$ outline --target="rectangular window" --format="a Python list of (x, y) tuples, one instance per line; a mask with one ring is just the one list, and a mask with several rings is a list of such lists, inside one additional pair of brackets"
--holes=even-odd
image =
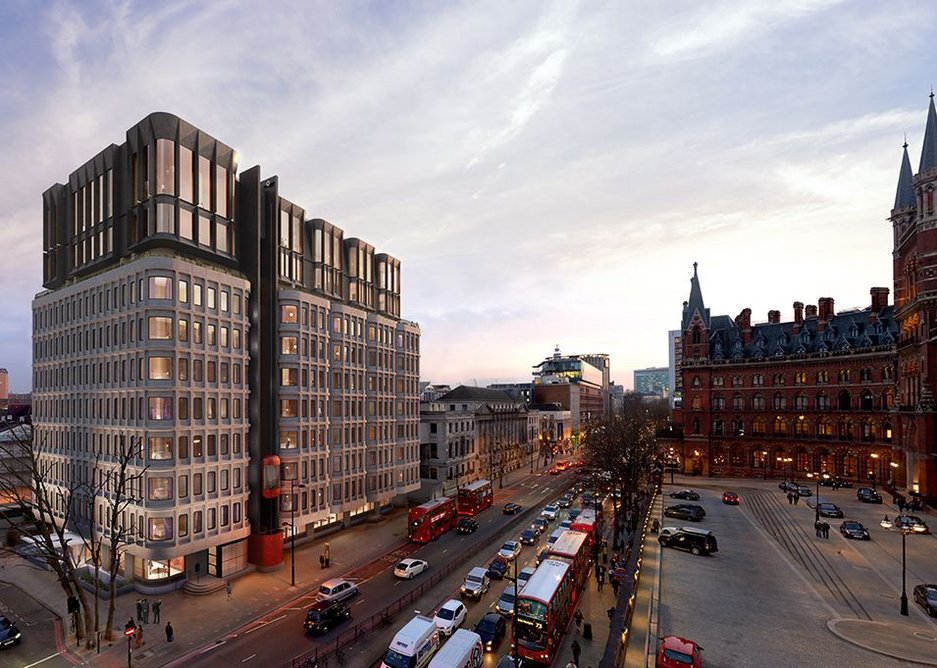
[(216, 369), (217, 365), (214, 360), (210, 360), (207, 362), (206, 375), (206, 381), (212, 383), (216, 382)]
[(179, 279), (177, 291), (178, 293), (178, 299), (180, 303), (188, 303), (188, 281)]
[(202, 532), (202, 523), (203, 511), (195, 511), (193, 514), (193, 533), (197, 534)]
[(172, 521), (172, 517), (162, 518), (148, 518), (148, 519), (148, 532), (149, 540), (156, 541), (173, 540)]
[(211, 164), (209, 159), (203, 156), (198, 156), (198, 205), (205, 210), (209, 210), (211, 205), (211, 177), (210, 170)]
[(283, 305), (281, 308), (281, 323), (294, 324), (298, 323), (298, 310), (296, 305)]
[(222, 326), (220, 329), (219, 346), (223, 348), (227, 348), (229, 344), (229, 331), (228, 327)]
[(193, 476), (192, 491), (193, 495), (198, 496), (203, 494), (203, 473), (195, 473)]
[(293, 368), (282, 367), (280, 370), (280, 386), (296, 386), (298, 377), (297, 369)]
[(202, 298), (203, 290), (203, 286), (199, 283), (193, 283), (193, 304), (197, 306), (201, 306), (203, 301)]
[(188, 321), (185, 319), (180, 319), (178, 322), (178, 328), (177, 337), (179, 341), (184, 342), (188, 342)]
[(208, 324), (206, 329), (207, 331), (206, 341), (207, 345), (214, 346), (216, 343), (216, 326), (212, 324)]
[(172, 460), (172, 437), (149, 437), (148, 442), (148, 456), (150, 460)]
[(298, 400), (292, 399), (287, 400), (282, 398), (280, 401), (280, 417), (298, 417)]
[(184, 436), (180, 436), (177, 441), (178, 449), (178, 455), (179, 459), (188, 459), (189, 455), (188, 441), (188, 437)]
[(178, 212), (179, 228), (179, 236), (184, 239), (189, 240), (194, 240), (193, 221), (193, 212), (183, 207), (180, 207)]
[(228, 312), (229, 308), (229, 292), (223, 289), (220, 293), (220, 310), (223, 312)]
[(153, 476), (148, 478), (148, 500), (168, 500), (173, 498), (173, 477), (170, 476), (166, 477), (161, 476), (159, 477)]
[(207, 474), (207, 492), (211, 494), (216, 492), (216, 471), (209, 471)]
[(216, 165), (216, 212), (222, 216), (228, 217), (228, 193), (227, 170), (219, 165)]
[(281, 355), (296, 355), (298, 351), (297, 350), (298, 345), (297, 343), (298, 339), (294, 336), (285, 336), (281, 338)]
[(178, 527), (178, 537), (180, 538), (184, 537), (188, 535), (188, 514), (180, 514), (177, 519)]
[(162, 194), (175, 195), (175, 173), (174, 142), (168, 139), (157, 139), (156, 144), (156, 194)]
[(207, 247), (211, 247), (211, 218), (205, 215), (199, 214), (198, 218), (199, 226), (198, 243), (203, 246)]
[(148, 397), (148, 419), (153, 420), (173, 420), (173, 399), (170, 397)]
[(240, 349), (241, 345), (241, 330), (235, 327), (232, 331), (232, 338), (231, 342), (232, 348), (236, 349)]
[(171, 317), (151, 316), (148, 319), (148, 338), (151, 340), (171, 340), (173, 333), (173, 323)]
[(192, 329), (193, 343), (200, 344), (202, 343), (202, 323), (199, 321), (193, 321), (192, 325)]
[(216, 528), (216, 508), (209, 508), (208, 511), (207, 529), (212, 530)]
[(207, 287), (207, 297), (206, 304), (207, 308), (214, 309), (216, 308), (216, 298), (217, 292), (214, 287)]
[(173, 298), (172, 293), (172, 280), (170, 277), (158, 276), (151, 276), (148, 281), (149, 285), (149, 292), (148, 290), (149, 299), (171, 300)]
[(152, 380), (172, 380), (172, 358), (168, 357), (149, 357), (149, 369), (148, 378)]
[(156, 208), (156, 233), (175, 234), (175, 210), (173, 204), (160, 202)]
[(229, 251), (228, 236), (228, 226), (220, 221), (215, 223), (215, 233), (216, 249), (221, 252), (226, 253)]
[(194, 203), (193, 196), (193, 166), (192, 151), (185, 147), (180, 145), (179, 148), (179, 197), (184, 200), (190, 203)]
[(201, 359), (194, 359), (192, 364), (193, 374), (193, 381), (198, 383), (202, 382), (203, 378), (203, 370), (204, 364)]

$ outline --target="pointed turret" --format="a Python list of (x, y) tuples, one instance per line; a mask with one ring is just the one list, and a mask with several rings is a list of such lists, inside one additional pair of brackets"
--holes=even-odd
[[(915, 198), (913, 186), (913, 173), (911, 167), (907, 149), (908, 145), (906, 141), (903, 146), (903, 156), (899, 176), (894, 209), (899, 209), (915, 206)], [(933, 103), (931, 108), (933, 109)]]
[(935, 110), (934, 93), (932, 92), (930, 96), (930, 102), (925, 132), (923, 147), (920, 161), (919, 174), (931, 169), (937, 168), (937, 110)]
[(691, 286), (690, 297), (684, 308), (682, 322), (683, 331), (687, 331), (690, 321), (695, 313), (699, 313), (704, 324), (708, 329), (710, 321), (709, 309), (705, 308), (697, 273), (697, 263), (693, 262), (694, 274), (691, 280)]

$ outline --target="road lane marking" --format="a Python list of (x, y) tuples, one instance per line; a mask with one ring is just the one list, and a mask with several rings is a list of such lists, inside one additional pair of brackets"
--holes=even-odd
[(23, 668), (31, 668), (60, 655), (57, 653), (49, 656), (45, 658), (33, 663), (26, 666)]
[(288, 615), (281, 615), (281, 616), (268, 620), (263, 620), (256, 626), (244, 632), (245, 635), (277, 621), (284, 619)]
[(256, 657), (256, 654), (252, 654), (252, 655), (244, 659), (242, 659), (241, 663), (244, 663)]

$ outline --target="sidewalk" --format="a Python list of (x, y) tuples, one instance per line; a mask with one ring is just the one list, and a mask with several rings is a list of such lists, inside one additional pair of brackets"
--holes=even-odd
[[(202, 596), (187, 595), (180, 590), (148, 598), (162, 600), (160, 621), (156, 624), (151, 611), (149, 624), (144, 625), (144, 646), (133, 649), (133, 663), (140, 666), (155, 667), (175, 662), (283, 607), (293, 605), (327, 579), (343, 576), (409, 544), (406, 539), (406, 508), (396, 508), (375, 523), (366, 521), (360, 524), (296, 546), (296, 587), (290, 587), (290, 554), (287, 548), (282, 569), (268, 573), (249, 572), (232, 578), (232, 598), (228, 602), (225, 590)], [(122, 633), (127, 618), (136, 618), (136, 600), (143, 596), (135, 591), (119, 597), (115, 613), (115, 640), (111, 643), (102, 640), (100, 652), (76, 648), (74, 633), (55, 640), (67, 648), (65, 657), (74, 664), (110, 668), (121, 668), (127, 665), (127, 645)], [(19, 557), (10, 556), (4, 559), (0, 580), (18, 586), (58, 615), (64, 621), (61, 626), (67, 634), (66, 597), (51, 572), (27, 567)], [(496, 502), (511, 495), (515, 486), (530, 475), (527, 466), (504, 474), (504, 489), (499, 489), (495, 480)], [(331, 544), (332, 566), (321, 570), (318, 560), (324, 541)], [(167, 643), (163, 627), (171, 621), (174, 631), (174, 642)], [(105, 623), (108, 603), (103, 598), (100, 602), (101, 629)], [(543, 468), (538, 460), (536, 473)], [(94, 597), (89, 593), (89, 600), (93, 606)]]

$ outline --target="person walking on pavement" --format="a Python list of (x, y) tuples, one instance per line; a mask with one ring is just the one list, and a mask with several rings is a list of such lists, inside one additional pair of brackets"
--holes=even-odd
[(136, 627), (136, 640), (135, 647), (140, 648), (144, 643), (145, 645), (143, 625), (141, 625)]
[(789, 505), (793, 505), (793, 495), (790, 491), (789, 493), (788, 491), (787, 496), (789, 504)]
[(158, 599), (153, 602), (152, 606), (153, 618), (153, 623), (158, 624), (160, 621), (161, 603), (162, 603), (161, 599)]
[(575, 624), (578, 632), (580, 631), (583, 619), (583, 614), (581, 610), (577, 609), (574, 618)]
[(143, 619), (143, 623), (145, 624), (149, 623), (150, 603), (148, 599), (144, 597), (142, 604)]
[(799, 492), (794, 492), (794, 505), (798, 505), (799, 502), (800, 496)]
[(226, 585), (226, 589), (227, 599), (230, 601), (232, 597), (232, 585), (230, 581), (231, 580), (229, 580)]
[(603, 572), (599, 572), (597, 579), (597, 588), (600, 593), (603, 589), (604, 581), (605, 577), (604, 574), (604, 570)]
[(822, 532), (823, 538), (828, 539), (829, 539), (829, 534), (830, 526), (828, 522), (824, 521), (821, 526), (821, 530)]
[(607, 615), (609, 619), (609, 623), (611, 627), (613, 620), (615, 612), (615, 607), (613, 606), (614, 607), (609, 607), (607, 610)]
[(574, 639), (570, 647), (573, 654), (573, 659), (574, 663), (578, 666), (580, 660), (580, 656), (581, 648), (577, 640)]
[(620, 583), (618, 578), (612, 577), (611, 581), (613, 592), (617, 600), (618, 595)]
[(143, 614), (142, 599), (137, 599), (136, 604), (136, 617), (137, 621), (142, 622), (143, 620)]
[(166, 636), (167, 642), (173, 642), (174, 636), (174, 631), (172, 626), (170, 622), (167, 622), (165, 629)]
[(816, 537), (822, 537), (822, 526), (819, 520), (816, 520), (814, 525)]

